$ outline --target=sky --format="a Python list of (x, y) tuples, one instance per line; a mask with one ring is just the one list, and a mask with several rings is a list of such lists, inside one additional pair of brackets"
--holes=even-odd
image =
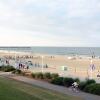
[(0, 46), (56, 46), (81, 47), (100, 47), (100, 0), (0, 0)]

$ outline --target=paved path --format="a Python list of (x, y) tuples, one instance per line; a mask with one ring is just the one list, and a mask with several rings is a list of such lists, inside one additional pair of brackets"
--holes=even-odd
[(73, 96), (77, 96), (83, 98), (83, 100), (100, 100), (100, 96), (90, 94), (82, 92), (76, 93), (72, 91), (69, 90), (69, 89), (62, 86), (59, 86), (55, 85), (45, 82), (37, 80), (36, 80), (22, 76), (17, 76), (10, 73), (0, 73), (1, 76), (10, 78), (20, 81), (33, 85), (35, 85), (43, 88), (48, 89), (59, 92), (65, 94), (72, 95)]

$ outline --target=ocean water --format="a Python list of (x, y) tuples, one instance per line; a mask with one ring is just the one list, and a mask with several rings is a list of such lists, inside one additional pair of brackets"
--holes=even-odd
[(59, 55), (81, 55), (90, 56), (95, 55), (96, 56), (100, 56), (100, 47), (0, 47), (0, 50), (17, 51), (17, 52), (20, 51), (18, 52), (23, 52), (38, 53), (48, 54)]

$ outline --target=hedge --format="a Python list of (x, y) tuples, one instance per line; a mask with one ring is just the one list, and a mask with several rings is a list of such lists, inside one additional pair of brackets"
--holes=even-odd
[(33, 73), (30, 75), (34, 78), (49, 79), (51, 79), (51, 80), (56, 78), (60, 76), (56, 73), (52, 73), (52, 74), (48, 72), (44, 73), (39, 72), (37, 73)]
[(14, 74), (22, 74), (22, 71), (18, 69), (15, 70), (11, 72)]
[(51, 79), (52, 78), (50, 73), (48, 72), (47, 72), (43, 74), (43, 78), (46, 79)]
[(98, 84), (94, 83), (94, 84), (87, 85), (84, 89), (84, 91), (90, 93), (98, 95), (100, 95), (100, 84)]
[(74, 79), (72, 78), (67, 78), (67, 77), (63, 79), (63, 82), (64, 86), (69, 87), (74, 83)]
[(54, 79), (52, 79), (51, 83), (58, 85), (65, 85), (63, 83), (63, 79), (65, 78), (62, 77), (58, 77)]
[(43, 73), (41, 72), (37, 72), (39, 73), (35, 73), (35, 78), (42, 79), (43, 79)]
[(0, 66), (0, 71), (8, 72), (16, 70), (13, 66), (8, 66), (10, 65), (6, 66)]
[(79, 89), (84, 91), (84, 88), (88, 85), (96, 83), (95, 80), (91, 79), (93, 80), (89, 80), (89, 79), (83, 82), (80, 82), (79, 87)]
[(60, 76), (56, 73), (52, 73), (51, 75), (52, 79), (54, 79)]

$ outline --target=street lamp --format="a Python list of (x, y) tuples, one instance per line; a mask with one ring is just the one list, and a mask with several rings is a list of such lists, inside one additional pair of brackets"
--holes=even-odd
[(91, 77), (89, 78), (93, 79), (93, 72), (92, 68), (93, 64), (93, 60), (91, 60), (90, 68), (91, 66), (90, 71)]
[(44, 56), (42, 56), (42, 74), (44, 72), (43, 69), (44, 64), (43, 60)]
[(16, 62), (16, 52), (15, 52), (14, 56), (15, 62), (14, 60), (15, 64), (15, 69), (17, 67)]

